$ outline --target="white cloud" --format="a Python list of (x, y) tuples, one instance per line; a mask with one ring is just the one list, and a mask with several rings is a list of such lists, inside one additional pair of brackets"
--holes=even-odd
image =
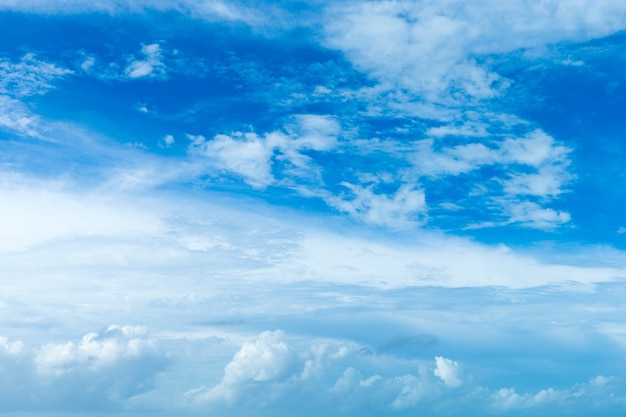
[(557, 196), (563, 192), (562, 186), (573, 177), (559, 167), (551, 167), (540, 169), (537, 173), (529, 174), (511, 174), (510, 178), (502, 181), (505, 194), (516, 196), (521, 195), (527, 195), (548, 198), (552, 198)]
[(64, 344), (46, 344), (39, 349), (34, 358), (34, 362), (39, 372), (45, 375), (53, 375), (58, 376), (73, 372), (82, 367), (90, 372), (98, 372), (121, 362), (132, 362), (139, 359), (145, 355), (156, 355), (156, 349), (155, 340), (147, 338), (147, 329), (139, 327), (111, 325), (101, 333), (90, 333), (84, 336), (80, 343), (69, 342)]
[[(255, 188), (264, 188), (281, 180), (290, 186), (302, 179), (311, 179), (319, 183), (319, 173), (311, 158), (302, 153), (308, 150), (328, 151), (336, 147), (336, 138), (340, 131), (338, 123), (330, 117), (315, 115), (297, 115), (294, 123), (286, 126), (287, 133), (276, 131), (260, 136), (253, 132), (247, 133), (236, 132), (230, 135), (217, 135), (210, 141), (201, 136), (189, 136), (192, 141), (190, 148), (192, 153), (204, 157), (216, 168), (243, 178), (246, 183)], [(275, 176), (274, 164), (278, 161), (288, 164), (281, 170), (276, 167), (277, 175), (282, 175), (278, 180)]]
[(520, 138), (508, 138), (500, 145), (501, 159), (504, 162), (528, 165), (538, 168), (544, 166), (552, 164), (559, 164), (566, 165), (568, 155), (572, 150), (561, 144), (556, 144), (553, 138), (542, 131), (537, 129)]
[(522, 225), (520, 226), (549, 230), (569, 222), (571, 218), (569, 213), (548, 208), (543, 208), (536, 203), (530, 202), (512, 202), (505, 205), (505, 210), (510, 212), (510, 222)]
[(10, 356), (18, 356), (26, 352), (25, 344), (21, 341), (11, 342), (5, 337), (0, 336), (0, 353)]
[(554, 228), (570, 221), (569, 214), (557, 212), (540, 206), (538, 202), (524, 200), (530, 197), (538, 197), (545, 204), (565, 192), (567, 186), (576, 176), (567, 170), (570, 164), (569, 156), (571, 149), (554, 141), (552, 137), (540, 130), (534, 130), (520, 137), (490, 138), (484, 141), (452, 146), (439, 145), (437, 150), (435, 140), (427, 139), (416, 142), (413, 153), (407, 156), (412, 165), (407, 176), (419, 178), (425, 177), (439, 179), (446, 176), (458, 176), (468, 174), (486, 167), (494, 168), (490, 178), (465, 178), (470, 184), (480, 181), (481, 193), (473, 193), (470, 188), (466, 198), (485, 199), (490, 205), (483, 203), (486, 208), (494, 211), (494, 216), (503, 215), (508, 217), (508, 224), (519, 223), (526, 227), (545, 229)]
[[(165, 368), (168, 359), (159, 350), (154, 339), (150, 338), (144, 328), (130, 326), (111, 326), (99, 333), (90, 333), (84, 336), (81, 342), (49, 343), (35, 349), (27, 349), (21, 341), (8, 343), (6, 338), (0, 337), (0, 366), (3, 370), (0, 379), (4, 388), (0, 394), (0, 411), (57, 410), (79, 410), (88, 407), (92, 411), (122, 403), (130, 398), (151, 390), (157, 373)], [(8, 347), (9, 357), (2, 358), (3, 349)]]
[(402, 185), (393, 195), (378, 194), (373, 190), (373, 186), (363, 187), (344, 182), (341, 184), (350, 191), (350, 195), (326, 197), (326, 201), (329, 205), (358, 219), (368, 224), (402, 229), (413, 227), (423, 222), (424, 215), (427, 209), (424, 191), (409, 185)]
[(0, 241), (0, 252), (9, 251), (22, 251), (28, 248), (48, 242), (87, 236), (115, 236), (120, 234), (136, 234), (149, 233), (160, 228), (160, 219), (152, 215), (148, 215), (139, 207), (131, 208), (122, 201), (115, 201), (102, 195), (84, 195), (78, 197), (66, 188), (62, 182), (47, 181), (39, 182), (13, 175), (0, 176), (0, 198), (11, 203), (0, 205), (0, 227), (3, 231)]
[(97, 60), (93, 57), (86, 57), (84, 61), (82, 62), (80, 66), (83, 71), (87, 73), (89, 73), (94, 66)]
[(467, 137), (485, 137), (489, 135), (486, 129), (488, 125), (481, 122), (471, 121), (467, 121), (457, 126), (451, 125), (446, 125), (430, 128), (425, 131), (426, 135), (432, 137), (458, 136)]
[(256, 340), (244, 343), (241, 348), (234, 356), (231, 362), (226, 366), (222, 380), (218, 385), (195, 399), (197, 401), (225, 401), (232, 404), (243, 394), (248, 386), (258, 389), (258, 385), (270, 382), (290, 375), (292, 360), (292, 355), (287, 345), (282, 331), (277, 330), (273, 332), (267, 331), (260, 334)]
[[(378, 410), (399, 410), (412, 408), (423, 401), (428, 402), (441, 397), (442, 391), (431, 373), (424, 372), (425, 366), (417, 366), (414, 373), (394, 374), (403, 371), (402, 365), (416, 365), (410, 362), (401, 362), (398, 369), (384, 369), (384, 358), (368, 353), (360, 346), (339, 341), (302, 340), (297, 345), (293, 339), (289, 345), (285, 335), (282, 331), (266, 332), (260, 334), (254, 341), (245, 342), (226, 367), (221, 382), (212, 388), (193, 389), (186, 393), (187, 399), (195, 404), (209, 404), (214, 410), (222, 404), (232, 407), (244, 404), (248, 407), (266, 407), (276, 404), (286, 404), (322, 410), (327, 406), (357, 411), (372, 407)], [(454, 370), (448, 369), (445, 375), (445, 383), (450, 386), (457, 386), (457, 376)], [(376, 370), (384, 372), (385, 376), (378, 374)], [(370, 376), (363, 377), (364, 372)]]
[[(521, 137), (500, 139), (496, 137), (489, 137), (490, 140), (448, 147), (440, 146), (435, 150), (435, 140), (427, 139), (416, 142), (415, 151), (409, 158), (414, 163), (414, 172), (418, 175), (432, 176), (445, 175), (457, 175), (476, 170), (488, 165), (502, 165), (511, 166), (510, 170), (515, 169), (514, 165), (524, 165), (535, 169), (541, 174), (537, 176), (544, 179), (548, 177), (555, 182), (554, 187), (558, 188), (573, 177), (565, 171), (569, 163), (568, 155), (572, 151), (564, 145), (555, 143), (554, 139), (541, 130), (535, 130)], [(551, 192), (557, 191), (552, 187)], [(520, 174), (520, 179), (525, 177)]]
[(225, 21), (242, 22), (255, 26), (264, 26), (268, 24), (270, 19), (267, 15), (271, 16), (278, 20), (285, 24), (286, 17), (275, 7), (266, 6), (262, 8), (264, 13), (259, 14), (259, 7), (251, 8), (239, 2), (228, 2), (220, 0), (203, 1), (185, 0), (170, 1), (166, 0), (100, 0), (87, 3), (81, 0), (68, 0), (56, 1), (51, 3), (38, 0), (0, 0), (0, 10), (11, 10), (30, 13), (51, 14), (77, 14), (95, 12), (103, 12), (111, 14), (128, 13), (141, 13), (148, 10), (169, 11), (175, 11), (211, 21)]
[(168, 134), (163, 137), (160, 143), (162, 147), (170, 147), (175, 143), (175, 139), (173, 135)]
[(148, 45), (142, 45), (141, 51), (145, 58), (142, 60), (135, 59), (133, 58), (125, 70), (125, 74), (130, 78), (159, 77), (163, 77), (166, 73), (166, 69), (162, 59), (161, 48), (159, 44), (150, 44)]
[(44, 139), (41, 118), (30, 111), (21, 101), (0, 94), (0, 128), (9, 129), (21, 135), (33, 138)]
[(415, 145), (415, 151), (409, 158), (414, 166), (413, 171), (416, 175), (425, 176), (457, 175), (475, 170), (481, 168), (482, 166), (495, 163), (497, 158), (497, 151), (489, 148), (481, 143), (475, 143), (445, 148), (438, 151), (434, 150), (434, 141), (430, 139), (418, 141)]
[(341, 132), (340, 125), (334, 118), (327, 116), (322, 116), (310, 114), (296, 115), (296, 124), (287, 127), (289, 130), (293, 131), (293, 135), (297, 137), (293, 142), (292, 146), (297, 150), (301, 149), (306, 150), (327, 151), (333, 149), (337, 144), (337, 138)]
[(216, 168), (230, 172), (243, 178), (245, 182), (255, 188), (264, 188), (271, 184), (275, 181), (271, 168), (274, 145), (287, 140), (282, 134), (271, 134), (265, 138), (260, 138), (254, 133), (244, 133), (236, 132), (231, 136), (219, 134), (208, 142), (203, 136), (190, 137), (192, 141), (191, 149), (210, 160)]
[(394, 382), (400, 385), (400, 390), (397, 395), (390, 404), (390, 408), (398, 410), (406, 409), (416, 405), (425, 397), (424, 392), (425, 390), (423, 381), (412, 375), (407, 375), (395, 378)]
[(20, 61), (15, 63), (5, 58), (0, 59), (0, 94), (5, 94), (15, 98), (43, 94), (53, 87), (53, 82), (58, 79), (73, 73), (71, 70), (60, 67), (54, 64), (37, 59), (34, 54), (28, 53), (22, 57)]
[(457, 362), (440, 356), (435, 357), (436, 367), (433, 371), (435, 376), (439, 377), (444, 383), (446, 385), (450, 387), (459, 387), (463, 382), (459, 375), (459, 366)]
[[(537, 48), (553, 42), (588, 39), (613, 33), (626, 27), (626, 7), (608, 2), (577, 2), (573, 4), (549, 0), (530, 8), (524, 1), (511, 1), (504, 8), (491, 1), (467, 3), (452, 0), (438, 3), (398, 1), (360, 2), (330, 6), (326, 18), (326, 45), (342, 51), (357, 67), (379, 84), (365, 89), (360, 94), (373, 94), (369, 101), (375, 114), (383, 114), (393, 108), (405, 115), (414, 113), (422, 117), (442, 120), (442, 125), (425, 130), (427, 135), (436, 138), (417, 141), (414, 150), (408, 158), (413, 166), (404, 176), (418, 183), (423, 176), (438, 179), (451, 175), (456, 176), (472, 173), (484, 167), (496, 167), (496, 175), (482, 183), (485, 193), (468, 197), (483, 199), (482, 205), (496, 217), (507, 216), (509, 220), (484, 223), (495, 225), (519, 223), (525, 227), (551, 229), (569, 222), (571, 215), (536, 205), (546, 205), (566, 191), (566, 186), (576, 177), (569, 169), (569, 149), (539, 129), (517, 137), (488, 134), (490, 127), (496, 127), (495, 131), (506, 132), (527, 122), (518, 119), (510, 126), (513, 115), (496, 116), (484, 100), (501, 94), (509, 85), (509, 81), (502, 79), (481, 56), (509, 52), (521, 48)], [(467, 143), (447, 147), (445, 139), (451, 136), (463, 136)], [(426, 200), (432, 191), (425, 186)], [(493, 202), (497, 200), (511, 202), (504, 205)], [(536, 197), (541, 201), (526, 201)]]
[(329, 7), (326, 17), (326, 32), (328, 45), (342, 50), (360, 68), (391, 89), (405, 89), (430, 103), (442, 103), (446, 105), (455, 105), (491, 97), (500, 93), (507, 84), (486, 66), (473, 58), (493, 53), (502, 53), (521, 48), (532, 48), (559, 41), (580, 40), (607, 35), (626, 28), (626, 6), (608, 1), (587, 1), (569, 2), (554, 0), (545, 0), (531, 7), (523, 0), (509, 1), (504, 7), (494, 0), (470, 3), (451, 0), (441, 2), (419, 1), (390, 1), (343, 3)]
[(532, 393), (518, 393), (515, 388), (502, 388), (492, 393), (490, 399), (491, 407), (499, 412), (506, 411), (545, 408), (551, 406), (559, 405), (562, 409), (581, 408), (575, 404), (579, 402), (584, 404), (586, 399), (597, 409), (600, 405), (606, 406), (608, 402), (615, 400), (622, 403), (623, 398), (618, 398), (612, 393), (608, 394), (609, 400), (605, 397), (611, 389), (613, 384), (616, 380), (614, 377), (607, 377), (600, 375), (590, 379), (587, 383), (574, 385), (568, 389), (559, 389), (549, 388), (543, 389), (534, 394)]

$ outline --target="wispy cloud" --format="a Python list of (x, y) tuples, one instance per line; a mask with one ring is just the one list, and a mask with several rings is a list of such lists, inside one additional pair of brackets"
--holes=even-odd
[[(205, 19), (211, 21), (226, 21), (243, 22), (255, 26), (270, 26), (270, 23), (280, 23), (287, 24), (288, 20), (285, 13), (278, 7), (264, 5), (260, 8), (263, 13), (259, 13), (259, 7), (252, 8), (242, 2), (229, 2), (218, 0), (203, 2), (198, 2), (191, 0), (179, 0), (175, 1), (159, 0), (126, 0), (122, 1), (108, 0), (101, 0), (96, 2), (85, 3), (79, 0), (66, 0), (49, 4), (45, 4), (37, 0), (27, 0), (18, 2), (10, 0), (2, 0), (0, 4), (0, 10), (11, 10), (31, 13), (52, 14), (79, 14), (95, 12), (106, 13), (113, 15), (124, 13), (142, 13), (149, 10), (164, 11), (172, 11), (187, 14), (192, 17)], [(279, 19), (272, 22), (269, 21), (270, 16)]]
[(14, 62), (5, 58), (0, 59), (0, 93), (15, 98), (43, 94), (53, 87), (54, 81), (74, 73), (71, 70), (58, 66), (53, 63), (48, 62), (37, 59), (36, 55), (32, 53), (28, 53), (21, 58), (19, 62)]

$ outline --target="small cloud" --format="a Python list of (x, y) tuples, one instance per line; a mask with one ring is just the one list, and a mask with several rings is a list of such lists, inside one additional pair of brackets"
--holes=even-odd
[(414, 226), (419, 223), (427, 209), (424, 191), (407, 184), (403, 185), (393, 194), (378, 194), (374, 191), (372, 186), (364, 187), (345, 182), (341, 184), (351, 192), (349, 196), (333, 196), (327, 198), (327, 203), (339, 210), (345, 212), (362, 221), (373, 225), (397, 228)]
[(457, 387), (461, 385), (463, 381), (459, 376), (459, 366), (457, 362), (440, 356), (435, 357), (436, 367), (434, 371), (434, 375), (440, 378), (444, 383), (446, 385), (450, 387)]
[(161, 146), (164, 147), (168, 148), (172, 146), (175, 142), (175, 137), (174, 139), (173, 135), (167, 134), (169, 135), (164, 136), (160, 143)]
[(580, 60), (573, 60), (570, 58), (564, 60), (563, 61), (562, 59), (561, 64), (568, 66), (573, 66), (577, 67), (584, 66), (585, 64), (585, 62)]
[(520, 203), (512, 204), (509, 208), (511, 213), (510, 222), (519, 224), (522, 226), (531, 228), (548, 230), (567, 223), (572, 219), (569, 213), (548, 208), (544, 208), (536, 203), (530, 202), (522, 202)]
[(25, 353), (26, 351), (25, 345), (21, 341), (11, 342), (5, 337), (0, 336), (0, 354), (11, 356), (19, 356)]
[(88, 57), (82, 62), (80, 66), (83, 71), (87, 73), (89, 73), (94, 66), (96, 61), (94, 57)]
[(316, 96), (321, 96), (328, 95), (332, 93), (332, 90), (324, 86), (319, 85), (315, 87), (313, 94)]
[(134, 60), (129, 64), (125, 70), (125, 74), (130, 78), (138, 78), (162, 76), (165, 75), (165, 66), (162, 61), (161, 48), (159, 44), (151, 44), (149, 45), (143, 45), (141, 51), (145, 58), (142, 60)]
[[(215, 136), (213, 140), (206, 140), (201, 136), (192, 137), (192, 150), (197, 153), (208, 158), (216, 167), (242, 177), (244, 181), (252, 187), (262, 189), (273, 183), (275, 179), (272, 174), (271, 161), (273, 154), (272, 141), (268, 138), (263, 138), (254, 133), (242, 133), (238, 132), (230, 136), (222, 134)], [(278, 139), (277, 135), (273, 135)]]

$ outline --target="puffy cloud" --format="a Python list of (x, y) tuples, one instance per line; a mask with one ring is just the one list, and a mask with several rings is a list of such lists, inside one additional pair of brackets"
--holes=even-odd
[(202, 136), (190, 137), (192, 141), (192, 150), (196, 153), (208, 158), (217, 168), (234, 174), (243, 178), (246, 183), (255, 188), (264, 188), (271, 184), (275, 181), (271, 167), (274, 146), (287, 139), (281, 134), (270, 134), (265, 140), (254, 133), (242, 133), (238, 132), (230, 136), (221, 134), (208, 141)]
[(459, 376), (459, 367), (458, 363), (449, 359), (439, 356), (435, 357), (436, 367), (433, 372), (435, 376), (439, 377), (444, 383), (446, 385), (452, 387), (456, 387), (460, 386), (463, 382)]
[(95, 372), (114, 365), (119, 362), (134, 361), (147, 353), (151, 355), (156, 353), (155, 341), (148, 338), (146, 329), (139, 327), (123, 326), (121, 327), (112, 325), (101, 333), (90, 333), (84, 336), (80, 343), (69, 342), (65, 344), (46, 344), (39, 349), (34, 359), (38, 371), (43, 374), (50, 374), (58, 376), (74, 372), (78, 369), (84, 368), (91, 372)]
[(25, 346), (22, 341), (11, 342), (5, 337), (0, 336), (0, 351), (3, 355), (12, 356), (17, 356), (23, 354), (26, 350)]
[(588, 410), (592, 409), (599, 410), (608, 410), (613, 404), (623, 404), (624, 398), (617, 396), (613, 390), (617, 381), (616, 377), (608, 377), (599, 375), (590, 379), (587, 383), (577, 384), (569, 388), (561, 389), (547, 388), (534, 393), (518, 393), (515, 388), (502, 388), (491, 393), (488, 403), (489, 407), (499, 412), (508, 411), (531, 410), (536, 413), (538, 409), (554, 410), (557, 406), (561, 410)]
[(133, 59), (125, 69), (125, 73), (129, 78), (160, 77), (165, 76), (166, 71), (165, 66), (162, 60), (161, 48), (159, 44), (151, 44), (147, 45), (142, 45), (141, 51), (145, 58), (142, 60)]
[(168, 134), (163, 137), (160, 143), (161, 143), (161, 146), (166, 147), (170, 147), (175, 143), (175, 139), (173, 135)]
[[(189, 136), (192, 141), (190, 149), (193, 154), (203, 156), (216, 168), (238, 176), (254, 188), (264, 188), (277, 182), (273, 170), (280, 171), (283, 183), (290, 187), (303, 179), (319, 182), (319, 175), (312, 158), (302, 153), (310, 150), (317, 151), (328, 151), (336, 146), (336, 139), (340, 132), (339, 124), (331, 117), (315, 115), (297, 115), (295, 123), (286, 125), (287, 133), (276, 131), (260, 136), (255, 133), (245, 133), (237, 132), (230, 135), (217, 135), (210, 141), (201, 136)], [(281, 167), (273, 168), (280, 163)]]
[(266, 407), (291, 405), (322, 410), (328, 407), (357, 412), (384, 411), (405, 410), (417, 407), (429, 407), (432, 402), (442, 398), (445, 394), (439, 379), (448, 387), (459, 387), (462, 382), (459, 376), (458, 363), (442, 357), (435, 357), (435, 373), (425, 371), (430, 361), (420, 364), (406, 360), (402, 365), (412, 367), (413, 372), (403, 373), (407, 368), (399, 368), (394, 371), (381, 365), (387, 360), (396, 360), (388, 356), (377, 356), (365, 347), (339, 341), (308, 340), (305, 344), (289, 340), (282, 331), (266, 332), (260, 334), (255, 340), (244, 343), (225, 368), (221, 382), (212, 388), (201, 388), (188, 391), (186, 395), (188, 400), (198, 405), (207, 404), (213, 407)]
[(287, 345), (282, 331), (278, 330), (273, 332), (267, 331), (260, 334), (257, 339), (251, 342), (245, 342), (224, 370), (224, 375), (220, 384), (195, 399), (202, 401), (225, 401), (232, 404), (249, 388), (287, 377), (292, 369), (292, 355)]
[(425, 0), (415, 2), (401, 1), (388, 1), (341, 3), (328, 9), (326, 31), (328, 45), (342, 50), (361, 69), (368, 72), (389, 90), (401, 89), (410, 91), (416, 97), (429, 103), (439, 103), (453, 106), (498, 95), (508, 83), (476, 58), (487, 54), (508, 52), (520, 48), (535, 48), (551, 42), (586, 39), (611, 34), (626, 27), (626, 7), (609, 1), (580, 1), (574, 3), (556, 0), (544, 0), (530, 8), (524, 0), (511, 1), (504, 7), (494, 0), (468, 3), (456, 0), (434, 2)]
[(87, 408), (95, 410), (117, 404), (121, 404), (128, 399), (151, 390), (157, 373), (165, 368), (167, 358), (159, 350), (154, 339), (142, 327), (120, 326), (110, 326), (103, 332), (86, 334), (80, 342), (48, 343), (37, 349), (27, 349), (21, 341), (9, 343), (6, 338), (0, 338), (0, 367), (3, 371), (0, 376), (4, 389), (0, 396), (0, 409), (5, 410), (55, 409), (76, 410)]
[(424, 191), (408, 185), (402, 185), (393, 195), (379, 194), (375, 193), (372, 186), (364, 187), (345, 182), (341, 184), (350, 191), (350, 196), (328, 197), (327, 200), (330, 205), (341, 211), (346, 212), (355, 218), (369, 224), (394, 228), (403, 228), (412, 227), (422, 222), (427, 208)]
[(567, 157), (572, 150), (561, 144), (557, 144), (553, 138), (541, 130), (537, 129), (520, 138), (508, 138), (501, 143), (500, 148), (500, 154), (499, 159), (505, 163), (511, 163), (527, 165), (537, 168), (548, 165), (567, 165), (568, 161)]

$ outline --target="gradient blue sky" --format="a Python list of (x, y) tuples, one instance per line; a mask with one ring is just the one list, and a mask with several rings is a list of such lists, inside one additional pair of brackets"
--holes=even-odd
[(626, 2), (598, 0), (360, 1), (57, 0), (0, 0), (0, 413), (7, 416), (110, 415), (137, 416), (416, 416), (623, 416), (626, 412), (626, 285), (625, 161), (626, 157)]

